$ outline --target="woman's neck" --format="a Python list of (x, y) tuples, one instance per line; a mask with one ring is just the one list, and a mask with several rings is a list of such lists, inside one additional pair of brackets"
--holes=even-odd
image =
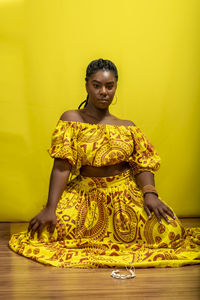
[(101, 110), (96, 108), (96, 107), (89, 105), (89, 102), (87, 106), (87, 107), (82, 110), (82, 112), (88, 116), (100, 121), (101, 120), (107, 117), (110, 117), (111, 115), (109, 111), (109, 109)]

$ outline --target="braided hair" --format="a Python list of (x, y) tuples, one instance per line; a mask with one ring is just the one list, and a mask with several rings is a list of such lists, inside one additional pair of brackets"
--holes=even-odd
[[(95, 60), (91, 62), (90, 63), (87, 68), (86, 73), (85, 81), (88, 82), (89, 77), (95, 73), (100, 70), (105, 70), (112, 71), (114, 74), (117, 82), (118, 80), (118, 73), (117, 69), (115, 65), (112, 61), (108, 60), (106, 60), (99, 58), (101, 59)], [(86, 100), (85, 100), (79, 105), (78, 109), (80, 109), (83, 104), (85, 103), (84, 108), (86, 107), (88, 103), (89, 95), (88, 94)]]

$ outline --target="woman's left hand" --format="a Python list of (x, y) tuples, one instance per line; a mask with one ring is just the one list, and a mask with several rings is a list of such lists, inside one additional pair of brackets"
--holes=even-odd
[(161, 223), (161, 217), (162, 217), (167, 221), (165, 222), (170, 223), (170, 221), (166, 215), (167, 214), (173, 218), (174, 220), (175, 218), (175, 216), (172, 210), (159, 199), (158, 198), (155, 194), (151, 193), (146, 193), (144, 196), (144, 208), (146, 212), (149, 219), (152, 218), (152, 212), (154, 212), (156, 217), (157, 217), (159, 223)]

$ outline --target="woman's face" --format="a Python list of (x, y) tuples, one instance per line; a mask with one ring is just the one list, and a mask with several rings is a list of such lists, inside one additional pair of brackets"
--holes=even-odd
[(96, 107), (101, 108), (107, 108), (111, 103), (114, 97), (115, 92), (117, 87), (117, 82), (113, 72), (112, 71), (104, 70), (99, 70), (89, 78), (87, 83), (86, 84), (86, 89), (89, 95), (89, 99), (88, 101), (93, 103)]

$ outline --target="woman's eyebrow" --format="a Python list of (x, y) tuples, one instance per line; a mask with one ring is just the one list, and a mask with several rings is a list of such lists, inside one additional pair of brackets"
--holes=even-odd
[[(114, 81), (109, 81), (111, 82), (107, 82), (107, 84), (112, 84), (113, 83), (114, 85)], [(96, 80), (92, 80), (92, 82), (94, 82), (101, 83), (101, 82)]]

